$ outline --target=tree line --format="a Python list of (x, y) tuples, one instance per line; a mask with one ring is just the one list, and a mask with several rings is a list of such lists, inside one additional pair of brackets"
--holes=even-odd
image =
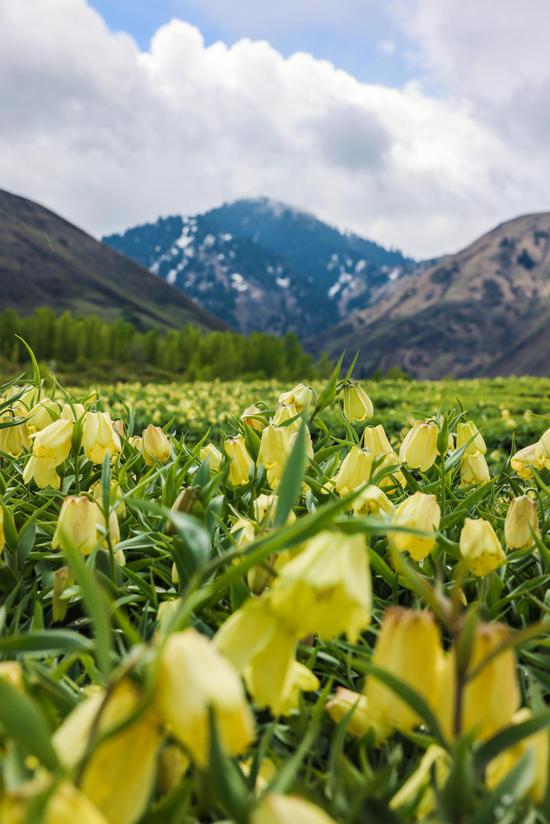
[(97, 377), (105, 371), (111, 380), (140, 377), (141, 372), (151, 378), (152, 374), (177, 376), (186, 380), (269, 378), (302, 380), (326, 377), (331, 368), (330, 358), (324, 353), (317, 362), (304, 351), (295, 333), (288, 333), (284, 336), (255, 332), (248, 336), (228, 331), (209, 331), (190, 325), (178, 330), (163, 331), (158, 329), (141, 330), (123, 320), (107, 322), (94, 315), (79, 317), (68, 311), (58, 316), (50, 308), (38, 308), (31, 315), (21, 316), (13, 308), (0, 311), (0, 357), (14, 367), (28, 363), (28, 354), (18, 335), (30, 345), (39, 361), (58, 373)]

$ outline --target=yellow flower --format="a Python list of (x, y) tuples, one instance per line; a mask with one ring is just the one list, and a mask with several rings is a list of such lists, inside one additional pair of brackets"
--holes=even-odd
[(401, 445), (399, 453), (399, 458), (401, 462), (406, 463), (408, 467), (425, 472), (433, 465), (437, 457), (437, 440), (439, 432), (439, 427), (434, 421), (426, 422), (420, 421), (416, 421), (405, 437)]
[(471, 453), (467, 451), (462, 456), (460, 465), (461, 481), (461, 486), (480, 484), (487, 483), (490, 479), (490, 475), (488, 466), (484, 455), (480, 452)]
[(68, 456), (71, 448), (71, 444), (73, 429), (73, 422), (60, 419), (51, 423), (43, 429), (33, 436), (33, 457), (48, 461), (56, 466), (62, 463)]
[(373, 453), (355, 446), (353, 446), (343, 460), (339, 470), (334, 479), (334, 486), (337, 492), (342, 496), (346, 495), (357, 487), (366, 483), (370, 480), (373, 465), (375, 458)]
[(383, 517), (387, 516), (392, 517), (395, 510), (395, 507), (383, 491), (377, 486), (371, 485), (364, 489), (360, 494), (352, 503), (352, 510), (358, 516), (377, 515)]
[(336, 532), (322, 531), (309, 540), (302, 551), (282, 568), (272, 588), (272, 604), (275, 611), (300, 634), (316, 633), (325, 638), (331, 638), (345, 632), (350, 641), (355, 641), (361, 629), (367, 626), (370, 619), (371, 597), (371, 584), (367, 548), (364, 536)]
[(109, 414), (105, 412), (87, 412), (84, 418), (82, 430), (82, 447), (87, 458), (94, 464), (102, 464), (107, 454), (113, 457), (120, 451), (121, 446), (119, 437), (113, 427)]
[(262, 410), (254, 405), (249, 405), (243, 412), (240, 417), (240, 418), (244, 423), (257, 431), (262, 431), (266, 425), (265, 421), (258, 416), (262, 416)]
[[(494, 789), (516, 764), (527, 752), (531, 752), (534, 760), (534, 770), (528, 787), (525, 788), (524, 793), (533, 803), (539, 805), (543, 803), (545, 799), (549, 772), (549, 729), (545, 728), (523, 739), (513, 746), (501, 753), (489, 763), (486, 773), (486, 782), (489, 789)], [(515, 713), (512, 719), (513, 724), (523, 723), (530, 720), (533, 716), (529, 709), (525, 708)]]
[(60, 484), (60, 478), (56, 470), (57, 465), (55, 459), (38, 458), (31, 456), (26, 465), (23, 474), (23, 481), (28, 484), (32, 478), (40, 489), (49, 486), (59, 490)]
[(271, 424), (263, 430), (257, 460), (257, 465), (265, 467), (269, 485), (273, 488), (278, 484), (282, 476), (283, 470), (291, 450), (291, 432), (288, 427), (282, 427)]
[[(435, 495), (429, 495), (418, 491), (401, 502), (395, 511), (392, 521), (392, 525), (434, 533), (438, 529), (441, 517), (441, 512)], [(425, 537), (405, 532), (391, 532), (389, 536), (389, 543), (392, 548), (401, 552), (409, 552), (412, 558), (418, 562), (428, 556), (435, 545), (436, 535)]]
[(506, 560), (505, 554), (498, 538), (491, 524), (483, 519), (474, 519), (466, 518), (460, 534), (459, 544), (460, 552), (469, 571), (476, 576), (483, 577), (500, 567)]
[[(5, 426), (0, 429), (0, 451), (8, 454), (15, 458), (22, 454), (23, 450), (29, 448), (31, 442), (26, 422), (17, 425)], [(8, 416), (0, 417), (0, 423), (9, 423), (14, 419)]]
[(232, 484), (236, 486), (248, 483), (251, 469), (255, 465), (247, 450), (244, 437), (241, 434), (224, 441), (224, 449), (230, 464), (230, 470), (229, 477)]
[(313, 388), (300, 383), (291, 390), (287, 392), (280, 394), (278, 400), (278, 405), (290, 405), (295, 407), (297, 414), (308, 408), (312, 408), (315, 404), (316, 398), (316, 394)]
[[(443, 653), (439, 629), (432, 614), (425, 611), (404, 609), (399, 607), (393, 607), (385, 611), (372, 658), (373, 665), (397, 677), (421, 695), (433, 709), (437, 705), (441, 690), (441, 672)], [(380, 729), (408, 731), (421, 721), (414, 711), (398, 695), (375, 676), (368, 675), (364, 690), (367, 700), (368, 711), (376, 721)]]
[(436, 800), (431, 778), (435, 771), (436, 784), (439, 789), (443, 786), (448, 776), (450, 767), (450, 759), (448, 753), (440, 746), (432, 744), (426, 750), (417, 768), (409, 777), (392, 798), (389, 805), (394, 810), (415, 801), (415, 816), (417, 820), (425, 820), (434, 810), (436, 806)]
[[(123, 497), (123, 492), (117, 480), (113, 478), (110, 483), (110, 487), (109, 502), (111, 507), (122, 517), (125, 515), (126, 509)], [(97, 503), (102, 504), (102, 489), (101, 480), (99, 480), (93, 484), (90, 490), (94, 499)]]
[(99, 742), (101, 738), (136, 713), (143, 699), (139, 691), (129, 680), (121, 680), (108, 691), (97, 690), (74, 709), (54, 734), (53, 742), (61, 762), (69, 769), (78, 768), (90, 743), (97, 739), (99, 743), (86, 759), (79, 780), (80, 789), (105, 817), (109, 824), (133, 824), (141, 817), (149, 800), (155, 776), (157, 755), (162, 738), (156, 714), (147, 708), (126, 726)]
[(280, 711), (281, 715), (288, 715), (299, 709), (299, 698), (301, 692), (313, 692), (320, 688), (320, 683), (316, 675), (306, 666), (294, 660), (291, 669), (290, 684), (287, 696), (281, 706)]
[(178, 745), (173, 744), (169, 744), (162, 749), (159, 756), (158, 771), (158, 784), (161, 795), (165, 795), (173, 791), (180, 783), (189, 766), (190, 762), (189, 758)]
[(56, 529), (52, 541), (52, 549), (63, 548), (67, 545), (76, 549), (84, 555), (89, 555), (95, 547), (98, 539), (97, 528), (97, 506), (85, 496), (69, 496), (64, 501), (61, 508)]
[(157, 703), (162, 716), (172, 733), (190, 752), (195, 761), (202, 767), (207, 765), (209, 742), (209, 707), (213, 710), (221, 743), (225, 751), (231, 755), (238, 755), (245, 751), (254, 738), (254, 723), (251, 711), (246, 701), (243, 686), (235, 669), (217, 650), (213, 643), (192, 628), (169, 636), (162, 651), (157, 682)]
[(166, 435), (160, 427), (150, 424), (142, 431), (142, 448), (144, 460), (147, 466), (153, 466), (155, 463), (166, 464), (170, 458), (171, 450), (170, 443)]
[(374, 727), (373, 720), (369, 714), (368, 709), (368, 703), (365, 695), (342, 687), (338, 687), (334, 696), (325, 704), (325, 709), (334, 722), (338, 723), (348, 716), (347, 732), (356, 737), (361, 737)]
[(368, 418), (372, 417), (374, 412), (372, 401), (357, 380), (350, 380), (345, 383), (342, 391), (344, 415), (349, 422), (361, 422)]
[[(509, 640), (510, 634), (509, 628), (504, 625), (496, 623), (480, 623), (476, 629), (466, 675), (470, 676), (463, 690), (460, 732), (473, 732), (478, 739), (485, 739), (509, 724), (520, 703), (520, 694), (517, 679), (517, 669), (514, 651), (509, 646), (492, 658), (471, 678), (482, 662)], [(436, 711), (443, 731), (449, 737), (454, 736), (455, 699), (456, 695), (455, 662), (455, 652), (452, 648), (445, 656), (442, 671), (442, 687)]]
[(277, 405), (275, 412), (271, 421), (272, 425), (280, 426), (287, 421), (294, 419), (286, 428), (290, 431), (297, 430), (300, 424), (300, 420), (297, 419), (298, 411), (294, 405), (284, 403)]
[(465, 450), (465, 455), (474, 455), (478, 453), (486, 454), (486, 445), (482, 436), (474, 422), (470, 421), (457, 423), (457, 441), (456, 446), (457, 450), (462, 448), (470, 441)]
[(523, 549), (532, 545), (534, 540), (533, 536), (539, 534), (537, 511), (537, 507), (536, 502), (527, 496), (523, 495), (512, 499), (509, 506), (505, 521), (504, 533), (506, 543), (509, 549)]
[(34, 432), (42, 430), (51, 423), (59, 418), (60, 414), (60, 408), (58, 403), (48, 398), (44, 398), (34, 406), (30, 410), (27, 421), (28, 427)]
[(536, 443), (527, 446), (520, 450), (512, 456), (511, 461), (512, 468), (521, 477), (528, 480), (532, 477), (532, 467), (539, 471), (546, 468), (550, 468), (550, 428), (541, 437)]
[(223, 458), (222, 454), (214, 444), (210, 443), (201, 449), (199, 454), (201, 461), (208, 460), (209, 468), (212, 473), (217, 472), (220, 468), (221, 462)]
[[(378, 457), (382, 456), (382, 455), (394, 453), (394, 451), (388, 439), (382, 424), (375, 426), (366, 426), (363, 435), (363, 440), (364, 446)], [(396, 464), (398, 461), (396, 458)]]
[[(105, 824), (111, 824), (111, 819), (107, 819), (86, 797), (83, 793), (67, 782), (62, 782), (50, 795), (40, 819), (43, 824)], [(48, 787), (47, 779), (35, 779), (19, 786), (15, 789), (7, 792), (0, 801), (0, 821), (4, 824), (26, 824), (31, 813), (33, 797), (47, 791)]]
[(244, 518), (238, 518), (231, 528), (229, 533), (236, 536), (236, 540), (235, 542), (238, 549), (243, 549), (254, 541), (256, 536), (256, 529), (254, 523), (248, 519)]
[(334, 820), (320, 808), (301, 798), (269, 793), (263, 796), (260, 803), (253, 813), (251, 819), (251, 824), (335, 824)]
[(232, 614), (217, 632), (214, 641), (216, 647), (244, 677), (248, 689), (258, 708), (269, 707), (275, 716), (280, 714), (285, 706), (293, 687), (293, 667), (297, 636), (296, 632), (277, 616), (272, 609), (269, 595), (258, 598), (249, 598), (242, 607)]
[[(109, 535), (112, 548), (119, 543), (121, 538), (120, 533), (120, 529), (116, 509), (112, 509), (109, 513)], [(107, 548), (108, 544), (106, 537), (107, 532), (106, 521), (103, 511), (100, 504), (95, 504), (96, 514), (96, 523), (99, 534), (101, 537), (101, 545), (103, 548)], [(124, 558), (123, 553), (120, 559)]]

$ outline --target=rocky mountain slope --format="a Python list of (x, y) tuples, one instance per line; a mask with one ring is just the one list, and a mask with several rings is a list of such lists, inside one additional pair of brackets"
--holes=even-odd
[(550, 367), (550, 212), (522, 216), (498, 226), (458, 253), (443, 258), (399, 284), (379, 302), (364, 310), (352, 313), (347, 319), (312, 342), (313, 348), (325, 347), (334, 355), (345, 349), (350, 356), (358, 349), (361, 353), (360, 366), (364, 375), (398, 365), (417, 377), (529, 374), (549, 374)]
[(389, 250), (356, 235), (341, 232), (308, 214), (267, 198), (237, 200), (197, 216), (172, 216), (104, 238), (106, 244), (126, 255), (177, 287), (234, 328), (244, 332), (258, 330), (279, 333), (294, 331), (303, 339), (313, 336), (342, 319), (355, 309), (370, 305), (397, 279), (412, 268), (412, 262), (397, 251)]
[(12, 307), (25, 314), (40, 306), (49, 306), (60, 312), (69, 308), (77, 314), (97, 313), (106, 320), (122, 318), (141, 326), (180, 327), (190, 322), (208, 328), (225, 328), (223, 322), (213, 317), (178, 291), (134, 262), (112, 250), (43, 206), (0, 189), (0, 308)]

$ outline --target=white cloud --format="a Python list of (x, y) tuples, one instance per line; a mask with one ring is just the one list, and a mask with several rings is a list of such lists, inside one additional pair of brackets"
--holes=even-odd
[(155, 33), (149, 52), (141, 52), (131, 37), (112, 33), (83, 0), (0, 0), (0, 185), (39, 200), (98, 235), (166, 214), (199, 211), (236, 197), (263, 194), (306, 208), (329, 220), (415, 254), (430, 256), (459, 247), (493, 224), (520, 211), (543, 208), (550, 175), (545, 141), (535, 155), (497, 126), (499, 111), (489, 118), (481, 114), (483, 96), (475, 89), (476, 75), (461, 87), (434, 43), (443, 24), (429, 17), (429, 0), (407, 5), (406, 25), (415, 31), (431, 69), (445, 79), (451, 90), (447, 98), (432, 96), (416, 82), (400, 90), (362, 83), (328, 63), (301, 52), (285, 59), (266, 42), (242, 40), (229, 47), (220, 42), (206, 48), (198, 29), (175, 19)]

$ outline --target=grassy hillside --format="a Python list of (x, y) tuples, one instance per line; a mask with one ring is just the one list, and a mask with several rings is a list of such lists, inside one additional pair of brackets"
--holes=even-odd
[(179, 292), (138, 265), (107, 247), (51, 211), (33, 202), (0, 190), (0, 308), (12, 307), (25, 314), (40, 306), (50, 306), (58, 312), (69, 309), (76, 314), (96, 314), (106, 320), (124, 319), (142, 327), (179, 327), (190, 322), (208, 328), (224, 328), (223, 322), (209, 314)]

